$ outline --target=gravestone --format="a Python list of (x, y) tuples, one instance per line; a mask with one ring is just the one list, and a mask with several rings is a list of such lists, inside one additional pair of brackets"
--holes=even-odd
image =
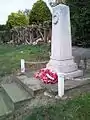
[(56, 71), (56, 72), (61, 73), (65, 73), (63, 74), (67, 77), (78, 77), (83, 75), (83, 72), (80, 70), (78, 70), (78, 66), (77, 65), (74, 61), (74, 59), (72, 55), (72, 49), (71, 36), (71, 32), (70, 17), (70, 13), (69, 6), (62, 4), (58, 4), (60, 5), (57, 5), (53, 7), (52, 8), (52, 34), (51, 51), (51, 55), (49, 63), (47, 64), (47, 68), (49, 68)]

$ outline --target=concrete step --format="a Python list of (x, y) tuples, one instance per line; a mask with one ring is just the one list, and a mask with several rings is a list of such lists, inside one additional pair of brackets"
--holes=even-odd
[(3, 88), (0, 88), (0, 120), (5, 116), (13, 112), (14, 110), (14, 105), (12, 101), (5, 91), (4, 90)]
[[(74, 80), (65, 80), (64, 87), (65, 92), (69, 90), (70, 90), (80, 87), (84, 85), (90, 84), (90, 79), (86, 78), (88, 79), (80, 79), (78, 78)], [(49, 91), (47, 92), (52, 92), (53, 94), (57, 94), (58, 92), (58, 84), (57, 83), (55, 84), (43, 84), (43, 86)]]
[[(26, 75), (25, 73), (25, 75), (17, 76), (16, 75), (13, 79), (17, 81), (17, 83), (18, 83), (24, 87), (28, 92), (34, 96), (35, 95), (40, 92), (43, 92), (44, 90), (48, 90), (48, 91), (53, 93), (56, 94), (57, 94), (58, 90), (58, 84), (57, 83), (55, 84), (45, 84), (40, 81), (42, 80), (35, 79), (33, 76), (33, 74)], [(70, 80), (65, 80), (64, 86), (65, 90), (66, 91), (79, 87), (84, 86), (82, 85), (90, 84), (90, 76), (89, 78), (85, 77), (81, 78), (76, 78), (72, 80), (68, 79)]]
[(14, 83), (7, 84), (3, 84), (1, 85), (2, 87), (8, 95), (14, 104), (17, 104), (19, 102), (23, 102), (32, 98), (32, 96), (26, 91), (24, 91), (26, 90), (22, 88), (22, 86), (14, 82)]
[(44, 88), (43, 86), (42, 88), (41, 82), (33, 77), (28, 77), (25, 75), (20, 75), (22, 76), (17, 76), (12, 79), (14, 80), (21, 85), (22, 85), (25, 90), (29, 92), (32, 96), (34, 96), (38, 93), (43, 92)]

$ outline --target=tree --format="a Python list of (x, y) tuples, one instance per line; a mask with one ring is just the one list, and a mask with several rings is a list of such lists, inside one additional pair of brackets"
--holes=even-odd
[(27, 16), (21, 11), (20, 10), (16, 13), (11, 13), (8, 17), (8, 19), (6, 25), (10, 28), (12, 28), (18, 26), (25, 26), (29, 24), (29, 20)]
[(74, 41), (73, 42), (74, 45), (80, 45), (84, 47), (90, 47), (90, 1), (88, 0), (78, 1), (80, 0), (67, 0), (67, 4), (70, 6), (71, 18), (72, 32), (72, 36)]
[(30, 12), (29, 20), (29, 24), (36, 23), (43, 23), (43, 22), (51, 19), (51, 13), (45, 2), (41, 1), (43, 0), (38, 0), (33, 6), (31, 11)]
[(4, 25), (0, 25), (0, 31), (4, 31), (8, 29), (6, 25), (2, 24)]
[(31, 10), (30, 9), (26, 9), (22, 12), (26, 15), (24, 16), (29, 16)]

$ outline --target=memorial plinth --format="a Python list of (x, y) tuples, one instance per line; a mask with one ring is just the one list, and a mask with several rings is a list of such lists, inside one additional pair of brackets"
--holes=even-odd
[(72, 48), (71, 37), (71, 33), (70, 16), (70, 11), (68, 6), (63, 4), (60, 4), (52, 8), (53, 9), (52, 16), (52, 34), (51, 51), (51, 55), (49, 63), (47, 64), (47, 68), (49, 68), (55, 70), (57, 72), (66, 74), (65, 75), (65, 76), (72, 77), (78, 77), (83, 75), (83, 73), (80, 69), (79, 71), (77, 65), (74, 61), (74, 59), (72, 55)]

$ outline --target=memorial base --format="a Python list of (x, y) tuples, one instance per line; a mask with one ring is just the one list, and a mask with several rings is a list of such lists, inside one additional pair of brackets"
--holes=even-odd
[(74, 61), (72, 57), (71, 59), (61, 60), (50, 59), (50, 60), (46, 67), (49, 69), (56, 71), (58, 73), (63, 73), (64, 74), (66, 78), (74, 78), (78, 77), (83, 76), (83, 71), (82, 70), (78, 70), (78, 69), (77, 65)]

